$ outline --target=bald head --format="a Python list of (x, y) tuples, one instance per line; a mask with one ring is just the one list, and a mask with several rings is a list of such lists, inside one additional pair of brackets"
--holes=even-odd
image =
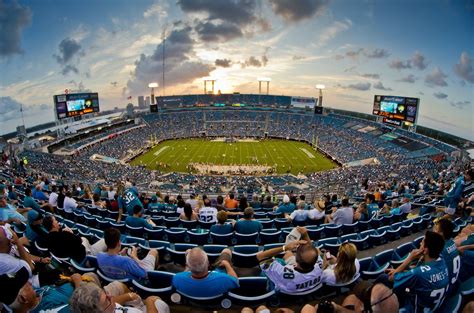
[(186, 257), (186, 264), (192, 274), (198, 275), (209, 272), (208, 271), (209, 265), (207, 254), (200, 248), (195, 248), (188, 250)]
[(296, 262), (297, 263), (299, 268), (304, 271), (310, 271), (313, 269), (318, 257), (318, 250), (314, 247), (313, 246), (311, 242), (307, 243), (307, 244), (299, 246), (295, 254)]
[(397, 296), (393, 292), (392, 290), (383, 284), (379, 283), (374, 286), (372, 290), (371, 297), (372, 309), (374, 313), (384, 312), (382, 313), (395, 313), (399, 312), (399, 304)]

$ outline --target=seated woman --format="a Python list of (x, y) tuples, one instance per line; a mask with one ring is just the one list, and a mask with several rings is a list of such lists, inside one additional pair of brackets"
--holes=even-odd
[(358, 221), (367, 221), (369, 216), (368, 213), (367, 205), (365, 202), (361, 202), (358, 207), (354, 213), (353, 221), (355, 222)]
[(397, 199), (393, 199), (391, 205), (390, 215), (391, 214), (396, 215), (401, 214), (400, 208), (399, 205), (399, 200)]
[(223, 211), (219, 211), (217, 214), (217, 224), (211, 226), (210, 231), (211, 232), (217, 234), (225, 235), (233, 232), (233, 224), (234, 222), (235, 224), (235, 220), (233, 220), (233, 223), (227, 223), (227, 212)]
[(198, 221), (199, 219), (199, 217), (197, 213), (193, 211), (193, 210), (190, 204), (188, 203), (187, 202), (184, 206), (183, 213), (181, 213), (179, 218), (182, 220), (187, 221)]
[(346, 283), (352, 280), (359, 273), (360, 267), (359, 262), (356, 257), (357, 253), (357, 249), (355, 245), (351, 243), (346, 242), (340, 245), (338, 252), (337, 258), (330, 255), (328, 259), (325, 254), (324, 260), (325, 265), (327, 266), (323, 272), (323, 282), (330, 284), (341, 284)]
[(314, 221), (321, 221), (321, 224), (324, 220), (325, 216), (325, 203), (323, 200), (319, 200), (314, 202), (314, 208), (308, 211), (308, 219), (310, 219)]

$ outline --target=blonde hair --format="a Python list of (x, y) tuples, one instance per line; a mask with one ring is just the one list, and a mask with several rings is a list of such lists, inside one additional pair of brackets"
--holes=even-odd
[(337, 283), (344, 283), (350, 281), (356, 273), (355, 258), (356, 260), (357, 249), (355, 245), (351, 243), (345, 243), (341, 244), (338, 252), (336, 264), (334, 271)]

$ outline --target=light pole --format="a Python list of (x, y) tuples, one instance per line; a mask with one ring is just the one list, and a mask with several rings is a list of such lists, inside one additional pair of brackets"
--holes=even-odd
[(156, 82), (153, 82), (148, 84), (148, 87), (151, 88), (151, 103), (153, 106), (154, 102), (154, 88), (158, 87), (160, 85)]
[(322, 106), (323, 98), (323, 94), (322, 90), (326, 88), (325, 85), (321, 84), (317, 84), (315, 88), (319, 90), (319, 93), (318, 106)]
[(207, 82), (211, 82), (212, 84), (212, 94), (214, 94), (214, 89), (215, 81), (217, 81), (217, 79), (211, 77), (207, 77), (203, 79), (204, 81), (204, 94), (207, 94)]
[(269, 85), (271, 81), (271, 78), (265, 77), (260, 77), (257, 79), (259, 83), (259, 96), (261, 93), (261, 86), (262, 82), (266, 82), (266, 87), (267, 85), (266, 91), (266, 95), (270, 94), (269, 93)]

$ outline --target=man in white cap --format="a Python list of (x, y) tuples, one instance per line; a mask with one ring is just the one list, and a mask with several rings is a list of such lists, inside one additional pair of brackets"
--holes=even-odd
[(290, 199), (288, 195), (284, 195), (283, 199), (283, 203), (278, 206), (274, 207), (274, 209), (276, 213), (290, 214), (294, 211), (296, 207), (295, 204), (290, 202)]

